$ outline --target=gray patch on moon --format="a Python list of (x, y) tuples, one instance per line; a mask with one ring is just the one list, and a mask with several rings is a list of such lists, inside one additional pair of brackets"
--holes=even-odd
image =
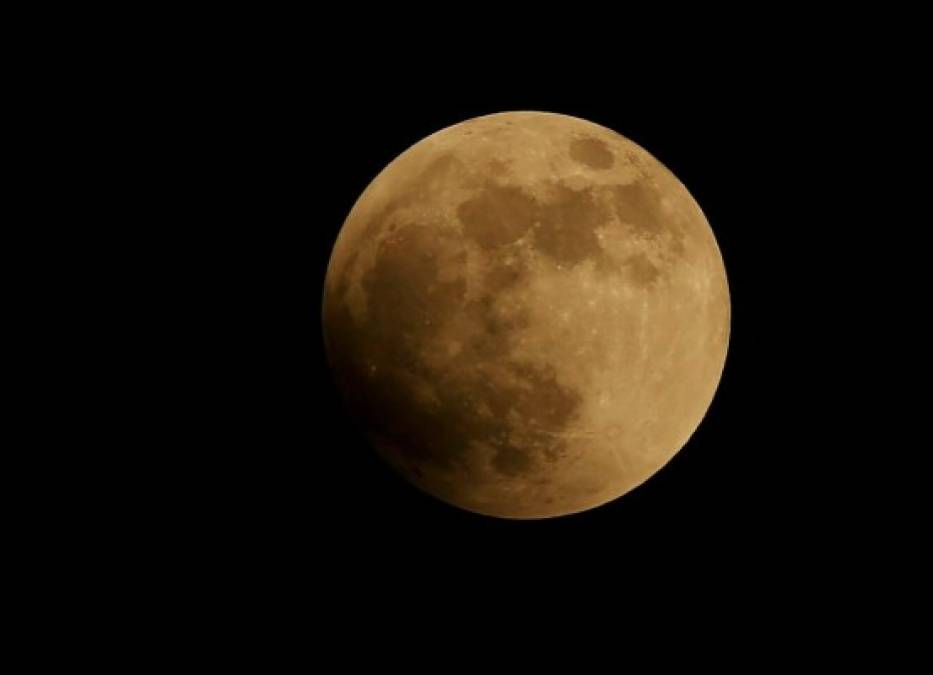
[(463, 225), (465, 235), (486, 249), (497, 247), (517, 241), (533, 226), (537, 209), (535, 200), (516, 187), (489, 183), (475, 196), (460, 204), (458, 208), (458, 216)]
[(530, 456), (526, 453), (512, 446), (506, 445), (498, 449), (492, 461), (493, 465), (498, 472), (505, 476), (514, 477), (524, 474), (532, 467), (532, 462)]
[(663, 228), (663, 224), (659, 217), (660, 213), (660, 206), (656, 196), (642, 183), (634, 183), (627, 185), (620, 185), (612, 187), (614, 199), (613, 203), (619, 220), (629, 225), (638, 236), (655, 237), (659, 235)]
[[(582, 402), (582, 395), (558, 383), (553, 368), (510, 360), (510, 341), (528, 327), (522, 313), (497, 311), (497, 299), (528, 273), (524, 261), (503, 251), (490, 251), (481, 293), (476, 300), (466, 301), (463, 242), (452, 232), (414, 224), (403, 225), (382, 241), (371, 268), (362, 272), (362, 285), (369, 310), (361, 320), (355, 322), (338, 297), (329, 302), (327, 322), (328, 342), (340, 365), (342, 389), (366, 428), (399, 452), (398, 463), (417, 482), (437, 469), (472, 473), (473, 481), (487, 481), (490, 477), (476, 473), (470, 449), (479, 446), (491, 448), (488, 470), (508, 478), (528, 475), (561, 456), (563, 443), (558, 434), (572, 422)], [(461, 347), (428, 359), (427, 351), (442, 338), (458, 338)], [(514, 192), (493, 192), (500, 202), (516, 199)]]
[(590, 168), (600, 170), (610, 169), (614, 163), (614, 156), (606, 143), (599, 139), (590, 137), (581, 139), (574, 140), (570, 146), (570, 155), (572, 159)]
[(624, 265), (629, 279), (636, 285), (640, 287), (647, 287), (654, 283), (660, 275), (659, 269), (642, 253), (638, 253), (626, 259)]
[[(419, 171), (402, 182), (393, 192), (391, 198), (386, 200), (373, 212), (368, 213), (364, 221), (355, 227), (348, 226), (354, 217), (363, 218), (351, 212), (351, 217), (345, 225), (336, 245), (343, 248), (352, 247), (340, 270), (328, 269), (328, 282), (341, 296), (348, 291), (357, 275), (356, 266), (364, 256), (360, 255), (364, 248), (379, 240), (384, 233), (394, 231), (405, 222), (405, 210), (421, 202), (446, 181), (450, 180), (452, 173), (463, 172), (462, 164), (453, 154), (447, 153), (433, 158)], [(349, 232), (349, 237), (343, 238), (343, 231)]]
[[(544, 196), (536, 199), (518, 187), (489, 182), (474, 196), (459, 205), (457, 211), (465, 236), (490, 253), (520, 240), (531, 232), (530, 246), (560, 265), (572, 266), (587, 260), (593, 260), (601, 273), (614, 274), (621, 271), (619, 260), (608, 254), (601, 244), (597, 232), (614, 218), (623, 223), (637, 240), (650, 241), (660, 248), (660, 260), (671, 261), (684, 253), (683, 232), (675, 222), (666, 222), (659, 197), (651, 186), (643, 183), (574, 189), (559, 180), (544, 185)], [(621, 261), (627, 272), (627, 276), (641, 286), (651, 285), (661, 274), (657, 264), (644, 255)], [(494, 266), (492, 274), (515, 275), (515, 271), (502, 266)]]
[(681, 228), (672, 220), (665, 218), (660, 198), (656, 190), (644, 181), (630, 184), (612, 186), (612, 201), (618, 220), (628, 226), (636, 237), (655, 241), (664, 236), (668, 237), (667, 248), (672, 257), (681, 257), (684, 252), (684, 234)]
[(442, 282), (439, 258), (443, 257), (447, 265), (465, 265), (466, 253), (456, 251), (457, 243), (449, 237), (444, 237), (434, 228), (411, 224), (400, 228), (382, 242), (373, 266), (362, 275), (362, 284), (368, 307), (367, 338), (396, 364), (405, 367), (413, 364), (408, 343), (426, 339), (445, 318), (459, 309), (465, 296), (466, 285), (462, 275), (444, 274)]
[(591, 190), (573, 190), (556, 181), (551, 187), (548, 199), (541, 207), (538, 214), (539, 226), (535, 229), (534, 246), (557, 262), (572, 265), (586, 259), (600, 257), (603, 253), (595, 231), (606, 222), (607, 215)]

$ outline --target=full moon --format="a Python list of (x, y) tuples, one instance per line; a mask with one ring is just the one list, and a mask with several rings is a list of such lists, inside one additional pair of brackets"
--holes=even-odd
[(377, 452), (415, 486), (451, 504), (489, 516), (523, 519), (554, 517), (590, 509), (622, 496), (651, 477), (684, 446), (708, 410), (723, 371), (730, 330), (730, 301), (723, 261), (711, 227), (684, 185), (647, 151), (610, 129), (575, 117), (541, 112), (507, 112), (467, 120), (426, 137), (391, 162), (362, 193), (343, 224), (330, 259), (324, 289), (323, 322), (326, 351), (339, 390)]

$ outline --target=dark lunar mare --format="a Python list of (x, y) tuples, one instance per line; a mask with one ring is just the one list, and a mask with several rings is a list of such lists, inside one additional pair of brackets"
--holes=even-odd
[[(521, 312), (505, 317), (492, 311), (494, 300), (502, 292), (521, 283), (527, 272), (520, 259), (492, 251), (481, 295), (471, 302), (465, 299), (464, 269), (454, 276), (446, 269), (442, 282), (438, 260), (443, 255), (447, 265), (466, 266), (461, 242), (441, 228), (411, 224), (399, 227), (381, 243), (373, 266), (361, 277), (367, 305), (365, 320), (357, 324), (347, 307), (347, 283), (337, 283), (335, 293), (325, 304), (327, 341), (342, 392), (367, 430), (389, 440), (401, 455), (401, 463), (417, 476), (424, 464), (467, 470), (473, 444), (487, 445), (494, 450), (492, 466), (504, 476), (516, 476), (543, 462), (558, 458), (563, 446), (558, 434), (572, 421), (581, 401), (580, 394), (558, 384), (553, 369), (506, 359), (510, 340), (527, 325)], [(424, 346), (436, 342), (445, 325), (459, 316), (466, 318), (471, 329), (459, 352), (446, 358), (439, 367), (423, 358)], [(486, 366), (494, 362), (499, 367), (493, 372)], [(460, 246), (460, 255), (449, 253)]]

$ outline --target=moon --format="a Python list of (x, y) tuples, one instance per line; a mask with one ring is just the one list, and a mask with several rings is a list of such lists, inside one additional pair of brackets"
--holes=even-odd
[(544, 112), (507, 112), (470, 119), (425, 137), (390, 163), (363, 192), (349, 214), (334, 245), (325, 280), (323, 314), (325, 346), (337, 386), (377, 452), (415, 486), (457, 507), (495, 517), (525, 519), (556, 517), (590, 509), (620, 497), (653, 476), (684, 446), (705, 415), (721, 378), (729, 340), (730, 300), (723, 260), (711, 227), (684, 185), (650, 153), (614, 131), (579, 118)]

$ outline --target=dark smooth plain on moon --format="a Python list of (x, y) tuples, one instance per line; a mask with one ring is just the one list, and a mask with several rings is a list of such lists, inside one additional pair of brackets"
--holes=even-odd
[(323, 312), (326, 349), (339, 389), (376, 450), (415, 486), (447, 502), (474, 512), (506, 518), (545, 518), (582, 511), (612, 501), (642, 483), (668, 462), (693, 434), (711, 403), (724, 366), (730, 328), (730, 304), (724, 266), (713, 232), (695, 201), (674, 175), (642, 148), (607, 128), (574, 117), (540, 112), (510, 112), (471, 119), (424, 138), (388, 165), (361, 194), (338, 236), (327, 271)]

